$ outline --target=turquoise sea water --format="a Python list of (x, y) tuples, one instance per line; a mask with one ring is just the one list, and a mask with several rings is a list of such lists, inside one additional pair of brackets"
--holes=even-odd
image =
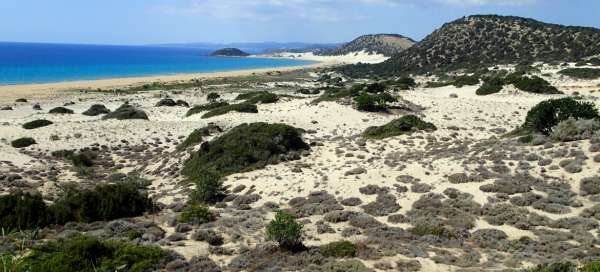
[(5, 85), (31, 83), (42, 83), (81, 80), (128, 77), (204, 72), (230, 71), (235, 70), (292, 66), (309, 64), (314, 62), (285, 59), (208, 57), (210, 52), (206, 50), (189, 48), (175, 48), (140, 46), (73, 45), (65, 44), (0, 43), (0, 85)]

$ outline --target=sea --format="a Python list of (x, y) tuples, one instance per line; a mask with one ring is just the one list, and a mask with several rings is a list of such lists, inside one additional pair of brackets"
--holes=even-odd
[(0, 42), (0, 85), (61, 82), (66, 81), (86, 80), (178, 74), (243, 70), (248, 69), (286, 67), (310, 64), (315, 62), (289, 59), (220, 57), (209, 57), (211, 50), (179, 47), (143, 46), (78, 45), (72, 44), (53, 44)]

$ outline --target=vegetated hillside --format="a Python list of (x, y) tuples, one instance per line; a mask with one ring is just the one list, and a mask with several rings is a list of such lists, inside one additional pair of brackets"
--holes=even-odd
[(464, 17), (446, 24), (412, 47), (394, 56), (384, 63), (373, 65), (360, 65), (348, 66), (340, 68), (345, 73), (351, 75), (364, 75), (368, 74), (387, 75), (410, 71), (415, 72), (438, 70), (447, 70), (478, 67), (485, 65), (490, 65), (529, 62), (534, 61), (577, 61), (583, 58), (600, 54), (600, 29), (585, 27), (577, 27), (543, 23), (532, 19), (509, 16), (485, 15)]
[(348, 43), (338, 48), (323, 51), (317, 54), (324, 55), (344, 55), (362, 51), (375, 54), (381, 54), (387, 56), (391, 56), (412, 47), (415, 43), (415, 41), (407, 37), (396, 34), (377, 34), (373, 35), (363, 35)]
[(249, 54), (239, 49), (235, 48), (225, 48), (217, 50), (210, 54), (212, 56), (227, 56), (234, 57), (232, 56), (238, 57), (242, 57), (249, 56)]

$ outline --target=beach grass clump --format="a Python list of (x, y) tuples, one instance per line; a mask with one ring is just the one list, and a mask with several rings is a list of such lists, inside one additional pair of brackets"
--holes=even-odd
[(363, 92), (358, 96), (354, 97), (354, 102), (356, 103), (356, 107), (358, 111), (376, 112), (387, 111), (389, 107), (388, 103), (397, 102), (396, 98), (390, 94), (386, 92), (384, 92), (373, 94), (367, 92)]
[(476, 95), (488, 95), (500, 92), (502, 90), (505, 83), (503, 78), (497, 77), (493, 77), (484, 81), (484, 82), (476, 91)]
[(256, 91), (254, 92), (249, 92), (241, 94), (236, 97), (236, 100), (245, 100), (246, 103), (255, 104), (262, 103), (260, 104), (275, 103), (279, 100), (279, 96), (275, 94), (265, 91)]
[(600, 121), (595, 119), (590, 120), (586, 119), (579, 119), (569, 118), (569, 119), (559, 122), (556, 126), (552, 128), (551, 136), (554, 140), (563, 142), (574, 141), (592, 138), (597, 133), (595, 132), (600, 131)]
[(423, 224), (419, 224), (410, 229), (410, 232), (415, 235), (420, 236), (430, 235), (440, 237), (446, 237), (451, 238), (453, 235), (449, 230), (442, 226), (438, 225)]
[(230, 112), (251, 113), (258, 113), (258, 109), (256, 105), (247, 103), (243, 103), (239, 104), (234, 104), (221, 107), (212, 110), (206, 113), (201, 118), (205, 119), (209, 118), (226, 114)]
[(40, 194), (32, 194), (18, 191), (7, 195), (0, 196), (0, 228), (5, 229), (29, 229), (37, 227), (44, 226), (48, 223), (48, 214), (46, 205)]
[(45, 272), (85, 272), (108, 271), (129, 271), (134, 272), (153, 271), (157, 271), (171, 259), (170, 254), (156, 246), (142, 246), (119, 241), (102, 241), (90, 236), (80, 236), (64, 240), (51, 241), (35, 247), (31, 251), (28, 255), (24, 257), (19, 265), (18, 271)]
[(347, 258), (351, 258), (356, 256), (357, 250), (357, 246), (349, 241), (335, 241), (320, 247), (320, 252), (323, 256), (328, 257)]
[(88, 116), (96, 116), (110, 113), (110, 110), (105, 106), (101, 104), (92, 104), (89, 109), (83, 112), (82, 114)]
[(424, 121), (418, 117), (413, 115), (407, 115), (400, 118), (394, 120), (382, 126), (373, 126), (366, 129), (363, 134), (364, 138), (377, 139), (382, 139), (396, 136), (404, 134), (409, 134), (415, 131), (434, 131), (438, 129), (434, 124)]
[(205, 206), (197, 204), (193, 204), (187, 206), (181, 213), (179, 217), (179, 221), (196, 225), (204, 224), (215, 220), (215, 215)]
[(12, 147), (17, 148), (23, 148), (28, 147), (37, 143), (36, 142), (33, 138), (28, 137), (24, 137), (12, 141), (11, 144)]
[(297, 221), (293, 215), (286, 213), (282, 211), (278, 211), (275, 217), (268, 225), (266, 229), (266, 237), (268, 241), (276, 241), (281, 248), (291, 250), (298, 249), (302, 247), (303, 235), (303, 225)]
[(23, 128), (28, 130), (35, 129), (51, 125), (54, 123), (50, 121), (43, 119), (38, 119), (40, 120), (36, 120), (28, 122), (22, 125)]
[(553, 128), (561, 122), (571, 118), (576, 120), (581, 119), (597, 119), (600, 117), (597, 109), (593, 103), (589, 102), (578, 101), (568, 96), (567, 98), (553, 99), (542, 101), (531, 109), (528, 113), (524, 123), (521, 129), (527, 132), (535, 132), (550, 136)]
[(584, 79), (591, 80), (600, 78), (600, 69), (596, 68), (569, 68), (559, 71), (558, 73), (572, 78), (579, 79)]
[(112, 112), (108, 113), (101, 119), (106, 120), (108, 119), (127, 120), (137, 119), (142, 120), (147, 120), (149, 119), (147, 114), (143, 111), (138, 109), (131, 105), (126, 103), (121, 106)]
[(308, 150), (309, 146), (301, 139), (301, 130), (284, 124), (271, 124), (259, 122), (261, 123), (242, 124), (230, 130), (223, 135), (209, 142), (204, 144), (200, 150), (192, 154), (190, 158), (185, 162), (182, 173), (189, 178), (200, 177), (205, 173), (210, 172), (214, 173), (221, 177), (236, 173), (250, 171), (262, 168), (269, 164), (273, 164), (278, 162), (288, 153)]
[(186, 117), (203, 112), (208, 111), (227, 106), (230, 104), (226, 102), (210, 102), (212, 103), (201, 105), (197, 105), (188, 110), (186, 114)]
[(52, 109), (48, 112), (51, 114), (73, 114), (74, 112), (73, 110), (63, 107), (57, 107)]

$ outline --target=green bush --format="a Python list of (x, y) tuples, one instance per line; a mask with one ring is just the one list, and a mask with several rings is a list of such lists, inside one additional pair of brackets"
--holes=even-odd
[(202, 128), (194, 130), (183, 142), (179, 144), (176, 148), (177, 151), (182, 151), (188, 148), (189, 147), (194, 146), (202, 142), (203, 141), (203, 137), (208, 136), (209, 136), (214, 132), (222, 132), (221, 128), (213, 124), (210, 124)]
[(504, 80), (501, 78), (497, 77), (493, 77), (484, 82), (484, 83), (481, 87), (476, 90), (476, 94), (479, 95), (487, 95), (499, 92), (503, 89), (504, 84)]
[(377, 83), (372, 83), (365, 86), (364, 91), (366, 91), (368, 93), (381, 93), (385, 91), (387, 86), (382, 83), (376, 82)]
[(89, 109), (83, 112), (82, 114), (88, 116), (97, 116), (102, 114), (106, 114), (110, 113), (110, 110), (105, 106), (101, 104), (93, 104), (95, 105), (91, 105)]
[(53, 124), (54, 123), (48, 120), (40, 119), (42, 120), (36, 120), (23, 124), (23, 128), (28, 130), (48, 126)]
[(346, 241), (339, 241), (335, 242), (332, 242), (328, 244), (321, 246), (320, 249), (321, 254), (326, 257), (355, 257), (357, 252), (357, 247), (352, 242)]
[(554, 127), (560, 122), (570, 118), (579, 119), (597, 119), (599, 116), (598, 111), (593, 103), (589, 102), (581, 102), (569, 97), (569, 98), (554, 99), (543, 101), (531, 109), (528, 113), (524, 124), (523, 125), (523, 129), (549, 135)]
[(410, 229), (410, 232), (415, 235), (420, 236), (431, 235), (441, 237), (449, 237), (447, 238), (453, 237), (453, 234), (448, 230), (445, 227), (437, 225), (419, 224)]
[(279, 97), (275, 94), (265, 91), (258, 91), (254, 92), (250, 92), (241, 94), (236, 97), (236, 100), (245, 100), (246, 103), (255, 104), (260, 103), (264, 104), (269, 103), (276, 103), (279, 99)]
[(409, 77), (402, 77), (396, 81), (396, 85), (402, 90), (407, 90), (416, 86), (416, 82), (413, 78)]
[(229, 106), (230, 105), (226, 102), (213, 102), (208, 104), (202, 105), (197, 105), (188, 110), (186, 114), (186, 117), (206, 111), (208, 111), (219, 108), (227, 106)]
[(191, 192), (189, 199), (189, 203), (214, 203), (219, 201), (226, 196), (226, 189), (223, 184), (223, 182), (218, 174), (211, 172), (205, 172), (199, 174), (191, 180), (196, 185), (195, 190)]
[(362, 94), (354, 98), (356, 104), (356, 108), (361, 111), (374, 112), (385, 111), (389, 108), (387, 103), (391, 102), (395, 102), (398, 100), (388, 93), (384, 92), (376, 94), (370, 94), (364, 91)]
[(354, 97), (359, 95), (364, 86), (363, 84), (358, 84), (348, 89), (340, 88), (329, 88), (325, 89), (322, 95), (318, 98), (313, 101), (313, 103), (318, 103), (326, 101), (336, 101), (340, 99), (350, 97)]
[(147, 195), (139, 192), (137, 186), (133, 184), (122, 182), (114, 184), (105, 184), (96, 186), (93, 190), (81, 190), (67, 194), (62, 197), (49, 207), (52, 214), (52, 218), (56, 224), (62, 224), (73, 221), (78, 222), (87, 222), (111, 220), (120, 218), (140, 216), (145, 212), (154, 210), (154, 205)]
[(137, 109), (131, 105), (127, 104), (123, 104), (123, 105), (116, 109), (116, 110), (105, 115), (102, 119), (106, 120), (107, 119), (112, 119), (123, 120), (136, 119), (147, 120), (149, 119), (147, 115), (144, 111)]
[(570, 69), (566, 69), (559, 71), (559, 74), (565, 75), (573, 78), (580, 79), (596, 79), (600, 78), (600, 69), (594, 68), (568, 68)]
[(204, 145), (200, 150), (194, 153), (185, 163), (182, 172), (186, 177), (193, 178), (208, 172), (215, 173), (220, 176), (225, 176), (230, 174), (254, 170), (262, 168), (268, 164), (278, 162), (281, 156), (293, 151), (307, 150), (309, 147), (301, 138), (300, 130), (284, 124), (253, 123), (239, 125), (221, 136)]
[(33, 138), (28, 137), (24, 137), (12, 141), (11, 144), (12, 147), (17, 148), (23, 148), (28, 147), (37, 143), (36, 142)]
[(543, 94), (563, 94), (561, 92), (545, 80), (539, 77), (535, 76), (531, 77), (523, 76), (519, 77), (515, 76), (512, 76), (507, 77), (507, 82), (511, 83), (517, 88), (523, 91), (532, 93)]
[(410, 133), (417, 130), (433, 131), (437, 129), (435, 125), (431, 123), (426, 122), (422, 120), (418, 117), (413, 115), (407, 115), (400, 118), (394, 120), (382, 126), (375, 126), (367, 128), (363, 134), (364, 138), (378, 139), (382, 139)]
[(212, 110), (206, 113), (201, 117), (204, 119), (211, 118), (211, 117), (223, 115), (233, 111), (243, 113), (258, 113), (258, 110), (256, 105), (247, 103), (242, 103), (240, 104), (236, 104), (225, 106), (218, 108)]
[(29, 229), (37, 227), (43, 227), (47, 225), (48, 219), (47, 207), (40, 194), (32, 194), (20, 192), (16, 192), (8, 195), (0, 196), (0, 228), (12, 230), (15, 229)]
[(212, 92), (207, 95), (207, 100), (211, 102), (213, 102), (220, 98), (221, 96), (219, 94)]
[(215, 215), (206, 207), (201, 205), (193, 204), (186, 207), (181, 213), (179, 219), (182, 222), (198, 225), (207, 223), (215, 220)]
[(296, 249), (302, 247), (303, 233), (303, 225), (296, 221), (295, 217), (293, 215), (280, 211), (275, 215), (275, 217), (268, 225), (266, 231), (266, 236), (268, 241), (274, 241), (278, 243), (281, 248), (288, 249)]
[[(534, 268), (528, 269), (524, 271), (526, 272), (577, 272), (578, 270), (576, 265), (572, 263), (568, 262), (563, 262), (565, 263), (555, 263), (551, 264), (539, 265)], [(579, 270), (582, 271), (586, 271), (584, 270)]]
[(48, 112), (51, 114), (73, 114), (74, 112), (73, 110), (63, 107), (57, 107), (52, 109)]
[(464, 86), (471, 86), (478, 85), (480, 82), (479, 78), (477, 76), (473, 75), (473, 76), (464, 75), (455, 78), (452, 83), (455, 87), (461, 88)]
[(157, 270), (167, 262), (170, 257), (168, 253), (157, 247), (141, 246), (115, 241), (100, 241), (95, 238), (86, 236), (81, 236), (70, 239), (51, 242), (35, 247), (22, 261), (19, 271), (38, 272), (85, 272), (108, 271), (124, 271), (135, 272), (152, 271)]

